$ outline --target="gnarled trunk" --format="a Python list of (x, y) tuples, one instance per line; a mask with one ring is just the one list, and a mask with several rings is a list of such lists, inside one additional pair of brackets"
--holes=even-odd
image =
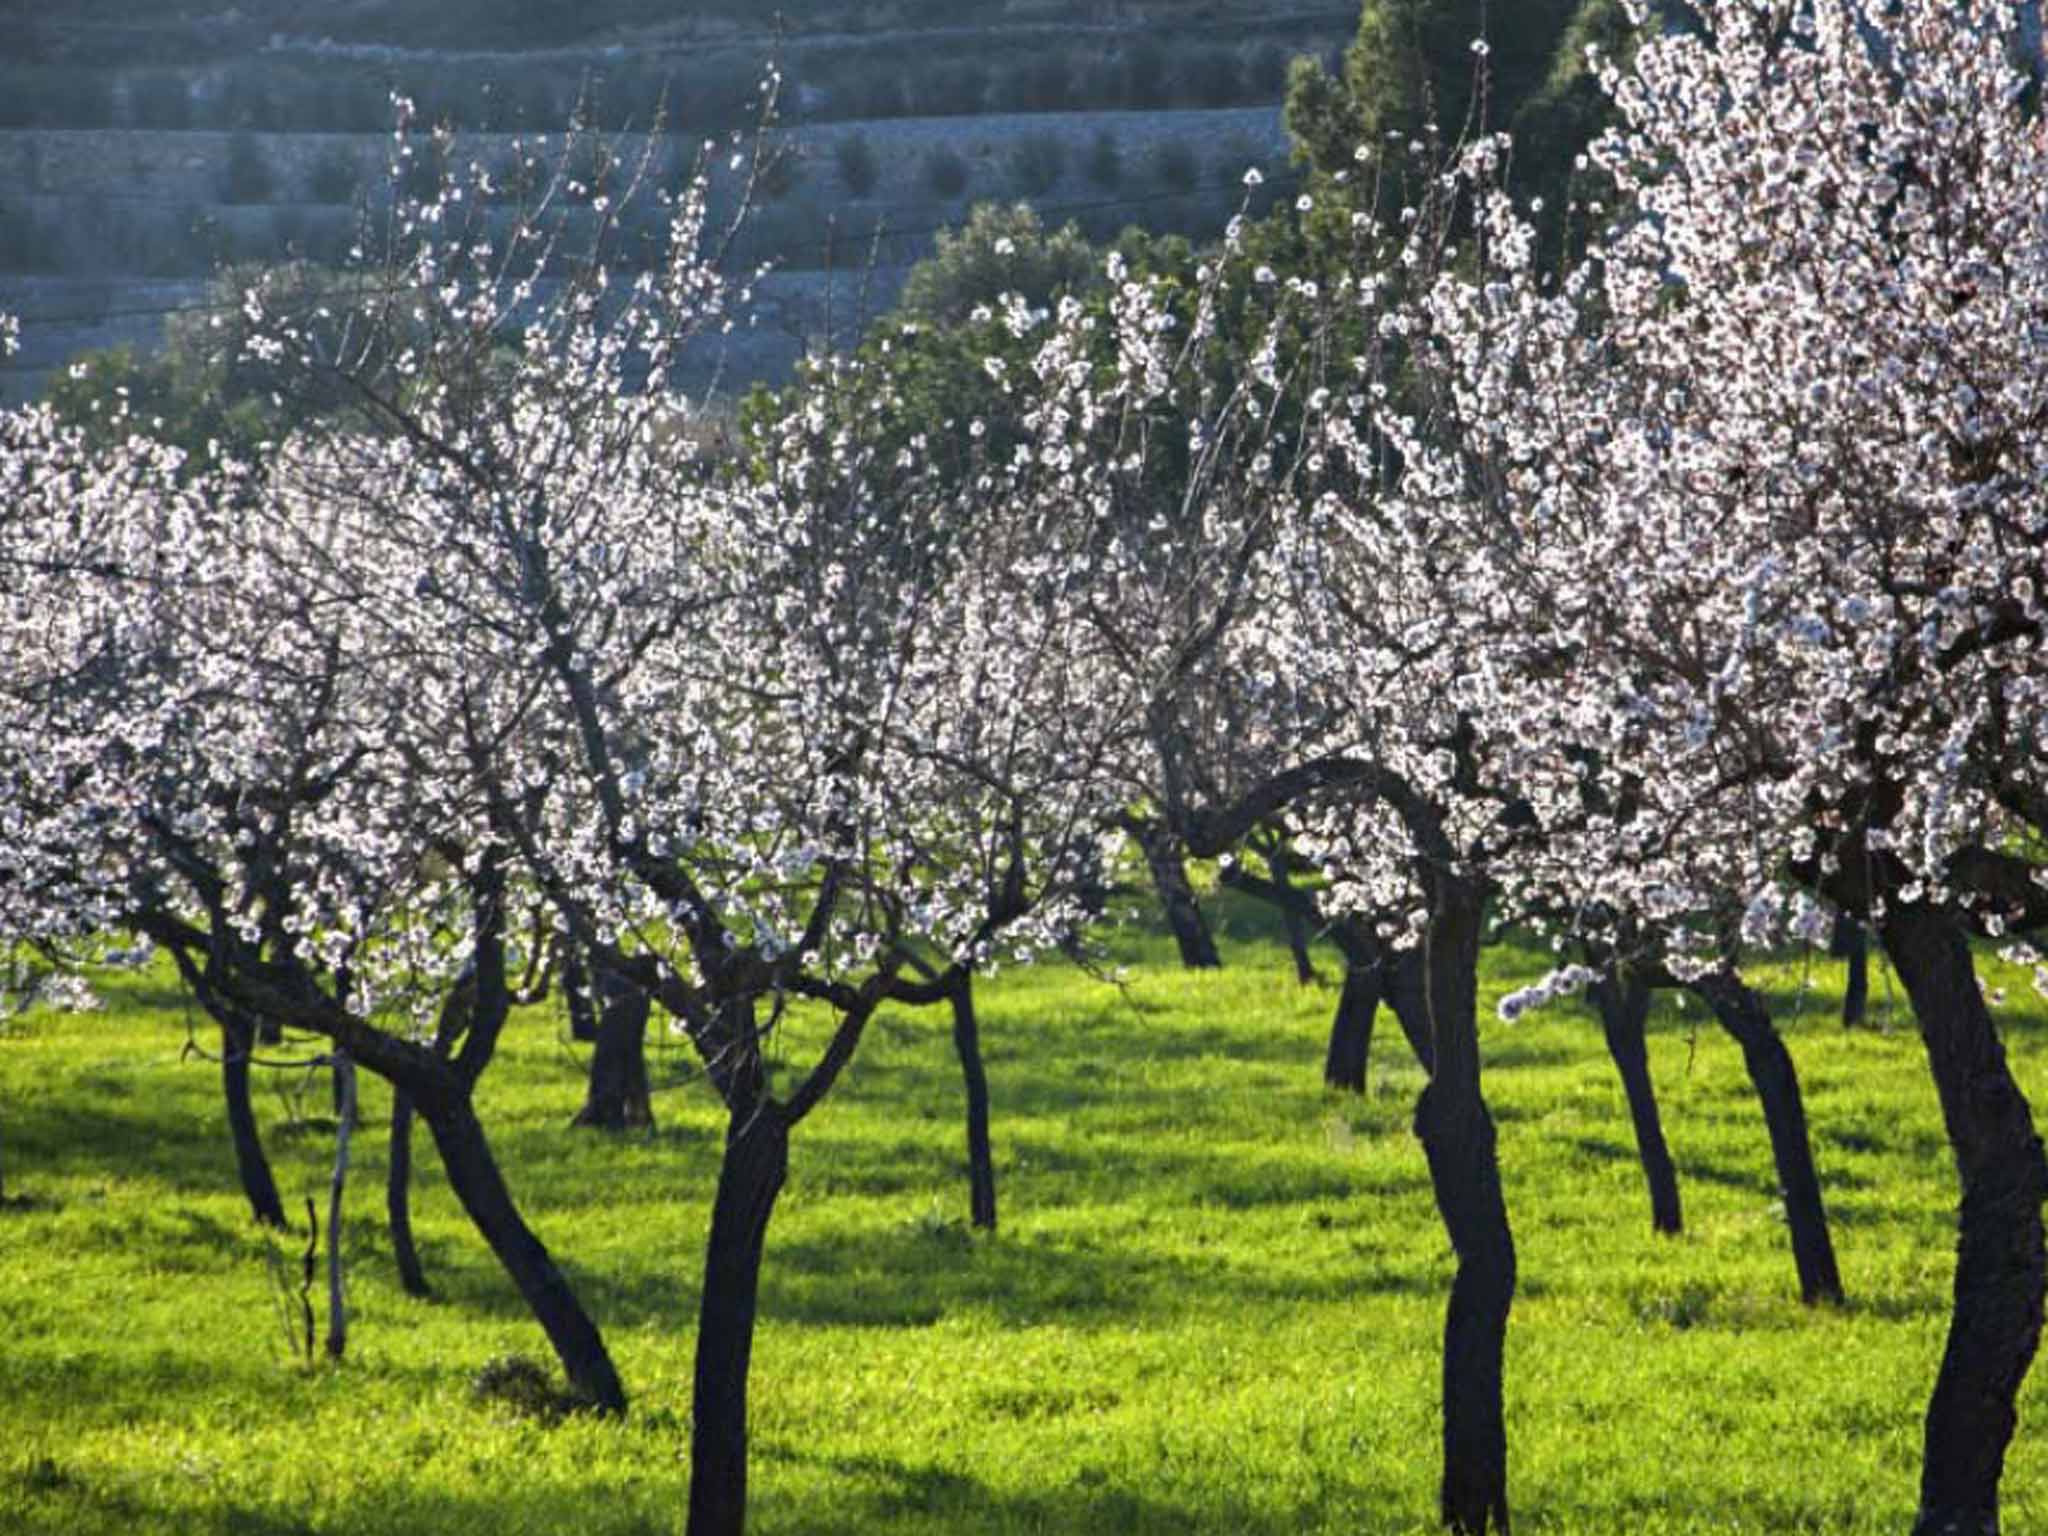
[(282, 1230), (288, 1226), (271, 1169), (257, 1130), (251, 1100), (250, 1067), (259, 1029), (254, 1021), (231, 1011), (222, 1015), (222, 1075), (224, 1096), (239, 1180), (256, 1222)]
[(1999, 1522), (1999, 1488), (2006, 1451), (2016, 1427), (2016, 1399), (2039, 1342), (2048, 1277), (2042, 1215), (2048, 1172), (2028, 1102), (2015, 1080), (1980, 992), (1963, 929), (1950, 913), (1919, 904), (1897, 903), (1887, 909), (1879, 934), (1915, 1009), (1959, 1176), (1961, 1203), (1952, 1315), (1945, 1351), (1926, 1416), (1920, 1505), (1914, 1536), (1995, 1536)]
[(1477, 1031), (1477, 970), (1483, 894), (1462, 880), (1435, 875), (1422, 967), (1433, 1072), (1417, 1103), (1413, 1127), (1426, 1152), (1436, 1203), (1459, 1262), (1446, 1315), (1443, 1361), (1443, 1466), (1440, 1506), (1443, 1523), (1460, 1534), (1509, 1530), (1503, 1395), (1503, 1345), (1516, 1282), (1515, 1251), (1500, 1179), (1495, 1129), (1481, 1091)]
[(1424, 951), (1418, 947), (1390, 954), (1382, 963), (1382, 996), (1392, 1012), (1418, 1062), (1426, 1073), (1435, 1073), (1436, 1049), (1424, 964)]
[(1640, 1162), (1649, 1191), (1653, 1231), (1675, 1235), (1683, 1230), (1679, 1185), (1664, 1135), (1647, 1057), (1646, 1022), (1652, 994), (1646, 980), (1637, 971), (1624, 969), (1619, 976), (1610, 970), (1588, 990), (1602, 1021), (1607, 1048), (1621, 1078), (1629, 1108)]
[(708, 1243), (695, 1359), (688, 1536), (740, 1536), (745, 1524), (747, 1479), (747, 1384), (758, 1303), (758, 1283), (768, 1222), (788, 1174), (788, 1127), (780, 1106), (766, 1099), (734, 1109), (725, 1144)]
[(1162, 821), (1135, 818), (1128, 824), (1136, 836), (1184, 966), (1191, 969), (1220, 968), (1221, 960), (1207, 922), (1186, 873), (1184, 851), (1180, 841)]
[(454, 1193), (514, 1282), (551, 1343), (573, 1388), (602, 1412), (622, 1413), (627, 1405), (624, 1390), (602, 1338), (545, 1246), (525, 1223), (504, 1182), (474, 1109), (464, 1095), (431, 1102), (421, 1098), (419, 1108), (433, 1135)]
[(962, 1069), (966, 1094), (966, 1134), (969, 1170), (971, 1225), (991, 1232), (997, 1227), (997, 1203), (990, 1135), (990, 1101), (972, 992), (972, 973), (964, 970), (952, 988), (953, 1038)]
[(1843, 1301), (1843, 1289), (1830, 1236), (1795, 1066), (1760, 997), (1730, 973), (1703, 977), (1693, 987), (1715, 1014), (1717, 1020), (1741, 1046), (1746, 1067), (1763, 1109), (1785, 1207), (1802, 1297), (1807, 1304)]
[(653, 1123), (645, 1054), (645, 1042), (651, 1002), (645, 991), (614, 971), (599, 968), (596, 978), (599, 1011), (585, 1103), (572, 1122), (575, 1126), (614, 1131), (650, 1127)]

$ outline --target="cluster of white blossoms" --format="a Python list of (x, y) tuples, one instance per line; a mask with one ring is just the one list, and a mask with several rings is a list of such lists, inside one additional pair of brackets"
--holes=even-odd
[[(1255, 803), (1327, 870), (1329, 903), (1372, 911), (1390, 941), (1411, 942), (1431, 869), (1487, 883), (1500, 908), (1574, 935), (1621, 913), (1671, 935), (1770, 888), (1832, 889), (1847, 860), (1886, 856), (1870, 899), (1988, 900), (1955, 880), (1958, 854), (2003, 848), (2040, 806), (2048, 707), (2038, 665), (2048, 377), (2048, 175), (2040, 125), (2014, 97), (2001, 9), (1910, 0), (1879, 16), (1822, 0), (1789, 14), (1732, 2), (1606, 68), (1619, 122), (1591, 151), (1629, 203), (1563, 272), (1541, 268), (1530, 222), (1495, 185), (1505, 146), (1473, 144), (1424, 206), (1365, 223), (1344, 273), (1270, 284), (1257, 260), (1225, 254), (1190, 290), (1113, 271), (1102, 302), (998, 308), (1028, 367), (990, 357), (1006, 428), (979, 421), (964, 476), (919, 435), (891, 443), (853, 362), (818, 368), (736, 475), (687, 448), (690, 404), (660, 387), (690, 339), (726, 323), (730, 292), (705, 258), (707, 182), (674, 197), (666, 263), (637, 284), (566, 280), (561, 237), (532, 226), (499, 251), (458, 230), (460, 198), (406, 216), (402, 252), (365, 282), (360, 333), (344, 351), (252, 298), (249, 322), (266, 354), (354, 379), (355, 407), (245, 465), (188, 463), (142, 436), (98, 453), (37, 411), (7, 418), (5, 676), (9, 933), (91, 930), (149, 902), (318, 956), (359, 1007), (468, 962), (477, 870), (502, 863), (520, 918), (671, 954), (678, 979), (703, 979), (693, 927), (834, 973), (902, 941), (985, 959), (1001, 926), (1044, 943), (1072, 923), (1071, 887), (1133, 803), (1196, 819)], [(1249, 368), (1219, 369), (1218, 302), (1229, 301)]]

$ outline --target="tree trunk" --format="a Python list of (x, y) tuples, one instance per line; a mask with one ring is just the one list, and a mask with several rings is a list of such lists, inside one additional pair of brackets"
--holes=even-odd
[(952, 993), (953, 1039), (962, 1068), (966, 1094), (966, 1133), (969, 1170), (971, 1223), (976, 1228), (993, 1232), (997, 1226), (997, 1199), (990, 1138), (989, 1095), (972, 992), (972, 972), (963, 972)]
[(645, 1054), (645, 1042), (651, 1002), (646, 992), (612, 970), (600, 969), (596, 976), (596, 990), (600, 1006), (586, 1100), (572, 1125), (611, 1131), (651, 1127), (653, 1122)]
[(1413, 1127), (1426, 1152), (1436, 1203), (1459, 1262), (1446, 1315), (1443, 1362), (1443, 1466), (1440, 1507), (1442, 1520), (1452, 1531), (1479, 1536), (1490, 1528), (1509, 1531), (1503, 1393), (1503, 1347), (1516, 1281), (1515, 1252), (1500, 1179), (1495, 1128), (1481, 1092), (1477, 1029), (1477, 973), (1483, 895), (1465, 882), (1437, 873), (1422, 968), (1434, 1070), (1417, 1103)]
[(1619, 977), (1611, 970), (1589, 989), (1601, 1018), (1607, 1048), (1621, 1078), (1631, 1117), (1640, 1161), (1649, 1190), (1653, 1231), (1675, 1235), (1682, 1231), (1681, 1199), (1676, 1174), (1663, 1132), (1656, 1095), (1647, 1060), (1646, 1021), (1652, 993), (1646, 981), (1634, 970), (1624, 970)]
[(1842, 1015), (1843, 1026), (1848, 1029), (1864, 1021), (1867, 1011), (1869, 955), (1869, 937), (1867, 928), (1853, 917), (1844, 914), (1837, 917), (1831, 937), (1830, 948), (1832, 955), (1847, 962)]
[(1938, 1094), (1962, 1189), (1952, 1318), (1943, 1359), (1926, 1415), (1920, 1508), (1914, 1536), (1995, 1536), (1999, 1523), (1999, 1486), (2006, 1451), (2016, 1427), (2016, 1399), (2039, 1342), (2048, 1277), (2042, 1215), (2048, 1172), (2028, 1102), (2013, 1077), (1977, 982), (1964, 930), (1950, 913), (1918, 904), (1898, 903), (1888, 908), (1879, 936), (1912, 1001)]
[(222, 1021), (222, 1071), (224, 1095), (239, 1179), (256, 1222), (282, 1230), (288, 1226), (271, 1169), (258, 1133), (251, 1102), (250, 1067), (258, 1032), (254, 1022), (230, 1013)]
[(403, 1290), (410, 1296), (425, 1297), (432, 1293), (419, 1260), (411, 1225), (409, 1201), (412, 1153), (411, 1130), (415, 1112), (411, 1096), (404, 1088), (394, 1085), (387, 1176), (387, 1214), (395, 1260)]
[(1207, 922), (1187, 876), (1182, 845), (1167, 826), (1155, 820), (1134, 820), (1131, 824), (1144, 855), (1167, 922), (1175, 938), (1184, 967), (1192, 969), (1220, 968), (1221, 960)]
[(1378, 963), (1347, 961), (1346, 974), (1332, 1023), (1324, 1070), (1325, 1084), (1332, 1089), (1362, 1094), (1366, 1089), (1373, 1028), (1380, 1001), (1381, 979)]
[(590, 975), (579, 947), (570, 941), (562, 947), (561, 982), (573, 1040), (586, 1043), (595, 1042), (599, 1037), (598, 1011), (593, 998)]
[[(416, 1112), (413, 1096), (406, 1086), (394, 1080), (390, 1148), (387, 1173), (387, 1214), (401, 1286), (410, 1296), (423, 1297), (432, 1295), (417, 1254), (410, 1218), (410, 1194), (412, 1159), (412, 1127)], [(431, 1048), (436, 1057), (445, 1059), (470, 1027), (474, 1015), (475, 975), (470, 969), (444, 1001)]]
[(1760, 997), (1731, 973), (1703, 977), (1694, 988), (1714, 1012), (1718, 1021), (1741, 1045), (1746, 1067), (1763, 1109), (1789, 1227), (1802, 1298), (1809, 1305), (1845, 1299), (1831, 1240), (1795, 1067)]
[(745, 1523), (747, 1474), (747, 1385), (757, 1308), (759, 1275), (767, 1226), (788, 1170), (788, 1128), (779, 1105), (767, 1099), (733, 1110), (714, 1203), (696, 1348), (687, 1536), (740, 1536)]
[(331, 1180), (328, 1231), (328, 1330), (325, 1342), (326, 1353), (333, 1359), (343, 1358), (347, 1337), (347, 1318), (342, 1250), (343, 1203), (350, 1160), (352, 1137), (357, 1118), (357, 1084), (354, 1064), (344, 1052), (336, 1052), (332, 1066), (337, 1116), (335, 1161)]
[(1435, 1073), (1436, 1048), (1425, 975), (1423, 950), (1419, 947), (1389, 954), (1382, 962), (1382, 995), (1395, 1017), (1418, 1062), (1426, 1073)]
[[(1283, 898), (1278, 904), (1298, 983), (1305, 986), (1317, 979), (1309, 948), (1309, 926), (1301, 901)], [(1284, 893), (1293, 894), (1291, 879), (1298, 862), (1285, 841), (1271, 847), (1265, 855), (1273, 883)]]
[(525, 1223), (504, 1182), (472, 1105), (462, 1096), (436, 1105), (420, 1100), (420, 1112), (427, 1119), (454, 1193), (519, 1289), (556, 1352), (573, 1388), (603, 1412), (623, 1413), (627, 1405), (624, 1390), (602, 1338), (544, 1245)]

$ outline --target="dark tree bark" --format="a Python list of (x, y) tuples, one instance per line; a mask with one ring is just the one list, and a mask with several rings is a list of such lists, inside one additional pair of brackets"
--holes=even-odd
[(1382, 962), (1382, 997), (1393, 1013), (1418, 1062), (1427, 1073), (1435, 1074), (1436, 1044), (1426, 981), (1424, 951), (1420, 946), (1388, 955)]
[(1274, 885), (1289, 898), (1278, 902), (1298, 984), (1307, 985), (1317, 978), (1309, 949), (1308, 898), (1300, 896), (1292, 886), (1292, 877), (1300, 865), (1285, 840), (1276, 840), (1264, 854)]
[(1878, 933), (1917, 1014), (1960, 1180), (1961, 1202), (1952, 1317), (1944, 1354), (1926, 1416), (1920, 1505), (1914, 1536), (1995, 1536), (1999, 1526), (1999, 1487), (2006, 1452), (2016, 1427), (2016, 1399), (2039, 1343), (2048, 1273), (2042, 1215), (2048, 1172), (2028, 1102), (2015, 1081), (1977, 982), (1964, 930), (1952, 914), (1923, 904), (1897, 903), (1888, 908)]
[(574, 1389), (602, 1412), (623, 1413), (627, 1404), (624, 1390), (601, 1336), (543, 1243), (526, 1225), (505, 1184), (480, 1123), (465, 1093), (433, 1104), (421, 1098), (419, 1107), (435, 1140), (454, 1193), (520, 1291), (553, 1346)]
[(1832, 955), (1847, 962), (1842, 1014), (1843, 1027), (1848, 1028), (1864, 1022), (1867, 1009), (1869, 957), (1869, 937), (1867, 928), (1853, 917), (1843, 913), (1837, 917), (1831, 934), (1830, 949)]
[(337, 1126), (335, 1160), (331, 1181), (328, 1229), (328, 1329), (324, 1345), (329, 1358), (340, 1359), (345, 1354), (347, 1335), (347, 1316), (342, 1249), (344, 1198), (351, 1157), (352, 1138), (357, 1118), (357, 1085), (354, 1065), (345, 1052), (336, 1052), (332, 1065)]
[(1646, 1022), (1652, 994), (1646, 979), (1633, 969), (1625, 969), (1618, 975), (1611, 969), (1588, 990), (1600, 1016), (1608, 1051), (1623, 1082), (1639, 1156), (1650, 1196), (1653, 1231), (1676, 1235), (1682, 1231), (1682, 1210), (1678, 1181), (1663, 1131), (1647, 1057)]
[(645, 1055), (645, 1042), (651, 1004), (647, 992), (619, 973), (600, 967), (594, 976), (599, 1009), (586, 1101), (572, 1122), (576, 1126), (612, 1131), (650, 1127), (654, 1124)]
[[(1327, 932), (1346, 960), (1346, 976), (1333, 1017), (1324, 1068), (1325, 1086), (1342, 1091), (1365, 1092), (1372, 1033), (1385, 980), (1385, 953), (1366, 921), (1354, 915), (1341, 915), (1329, 923)], [(1294, 948), (1298, 981), (1315, 979), (1305, 951), (1308, 923), (1315, 910), (1313, 898), (1292, 886), (1287, 876), (1293, 865), (1282, 850), (1269, 852), (1270, 880), (1251, 875), (1240, 863), (1226, 867), (1222, 877), (1226, 884), (1277, 907), (1286, 921), (1292, 945), (1298, 934), (1301, 943)]]
[[(409, 1295), (422, 1298), (432, 1294), (418, 1257), (410, 1216), (410, 1197), (412, 1158), (412, 1127), (416, 1112), (412, 1095), (405, 1084), (394, 1079), (386, 1196), (388, 1223), (402, 1288)], [(431, 1048), (436, 1058), (445, 1059), (471, 1023), (475, 998), (474, 975), (459, 981), (443, 1004)]]
[(563, 993), (570, 1023), (571, 1037), (578, 1042), (591, 1043), (598, 1039), (600, 1030), (598, 1009), (593, 997), (590, 974), (579, 946), (569, 942), (562, 950), (561, 975)]
[(1477, 1027), (1477, 976), (1483, 893), (1467, 882), (1439, 872), (1431, 874), (1430, 920), (1421, 967), (1434, 1072), (1417, 1103), (1413, 1127), (1424, 1148), (1438, 1208), (1459, 1261), (1446, 1316), (1443, 1362), (1443, 1467), (1440, 1508), (1443, 1521), (1452, 1531), (1479, 1536), (1490, 1528), (1509, 1531), (1503, 1392), (1503, 1346), (1516, 1283), (1516, 1256), (1499, 1173), (1495, 1128), (1481, 1091)]
[(747, 1387), (758, 1300), (758, 1283), (768, 1222), (787, 1176), (789, 1130), (781, 1105), (765, 1100), (733, 1110), (712, 1214), (695, 1363), (688, 1536), (740, 1536), (745, 1524), (747, 1481)]
[(1373, 1029), (1380, 1001), (1381, 981), (1380, 967), (1375, 961), (1363, 964), (1347, 960), (1346, 974), (1332, 1022), (1324, 1069), (1325, 1085), (1332, 1089), (1362, 1094), (1366, 1091)]
[(1126, 824), (1138, 841), (1171, 931), (1174, 935), (1183, 966), (1192, 969), (1220, 968), (1221, 960), (1214, 939), (1186, 873), (1184, 850), (1180, 841), (1162, 821), (1133, 817)]
[(966, 1096), (966, 1135), (969, 1170), (971, 1224), (976, 1228), (993, 1232), (997, 1226), (997, 1198), (990, 1137), (990, 1100), (972, 991), (972, 971), (962, 971), (951, 992), (954, 1044), (962, 1067)]
[(1716, 1019), (1741, 1046), (1746, 1067), (1763, 1109), (1788, 1222), (1802, 1299), (1809, 1305), (1845, 1299), (1811, 1148), (1803, 1101), (1794, 1064), (1760, 997), (1730, 972), (1703, 977), (1693, 988), (1715, 1013)]
[(251, 1099), (250, 1072), (252, 1055), (260, 1032), (256, 1022), (232, 1010), (222, 1010), (222, 1071), (224, 1095), (239, 1180), (257, 1223), (282, 1230), (288, 1226), (271, 1169), (256, 1126)]
[(395, 1260), (403, 1290), (410, 1296), (425, 1297), (432, 1294), (420, 1262), (410, 1219), (410, 1195), (412, 1152), (411, 1131), (415, 1113), (411, 1096), (404, 1088), (394, 1086), (386, 1188), (387, 1216)]
[[(440, 1034), (433, 1049), (376, 1028), (328, 995), (324, 978), (306, 971), (296, 959), (269, 960), (217, 925), (211, 932), (192, 927), (173, 915), (147, 907), (137, 914), (139, 928), (172, 952), (181, 974), (210, 1011), (222, 1002), (254, 1018), (303, 1018), (356, 1062), (405, 1092), (434, 1137), (452, 1190), (545, 1331), (573, 1388), (600, 1411), (623, 1413), (626, 1396), (600, 1334), (546, 1248), (520, 1217), (474, 1109), (474, 1087), (493, 1055), (513, 999), (506, 983), (502, 863), (489, 853), (467, 878), (477, 917), (471, 966), (444, 1004)], [(452, 1060), (440, 1051), (458, 1032), (466, 1037)]]

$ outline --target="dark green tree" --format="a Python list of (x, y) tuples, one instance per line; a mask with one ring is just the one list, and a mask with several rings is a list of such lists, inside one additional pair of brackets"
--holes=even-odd
[(1440, 138), (1453, 141), (1471, 132), (1511, 128), (1524, 108), (1552, 83), (1561, 49), (1574, 36), (1593, 41), (1601, 23), (1580, 23), (1579, 12), (1619, 10), (1610, 0), (1527, 0), (1512, 8), (1484, 5), (1481, 0), (1365, 0), (1356, 34), (1334, 76), (1316, 58), (1297, 58), (1290, 72), (1284, 112), (1297, 157), (1325, 176), (1351, 168), (1358, 146), (1392, 147), (1398, 157), (1409, 142), (1428, 139), (1431, 124)]

